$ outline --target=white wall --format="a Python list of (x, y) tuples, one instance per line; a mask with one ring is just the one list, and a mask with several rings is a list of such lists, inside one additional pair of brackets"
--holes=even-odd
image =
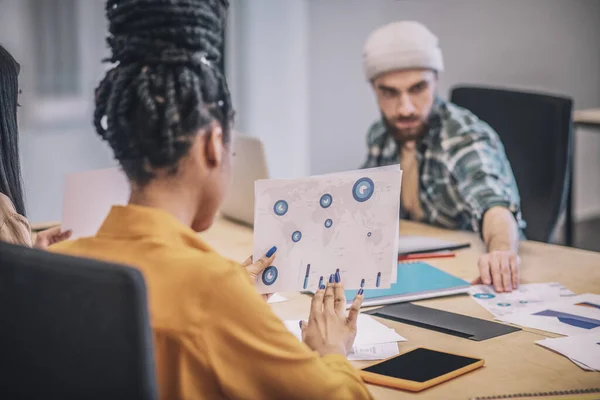
[(237, 117), (236, 129), (242, 133), (260, 137), (264, 143), (271, 177), (284, 178), (304, 176), (309, 174), (309, 131), (308, 98), (311, 87), (308, 78), (308, 3), (303, 0), (238, 0), (232, 2), (229, 23), (230, 27), (226, 53), (230, 56), (225, 64)]
[(38, 106), (31, 97), (32, 83), (32, 62), (28, 8), (30, 3), (22, 0), (0, 0), (0, 43), (8, 49), (21, 64), (20, 84), (23, 90), (21, 101), (23, 107), (19, 109), (21, 160), (28, 214), (29, 219), (34, 222), (60, 220), (64, 179), (65, 174), (73, 172), (101, 168), (116, 165), (108, 146), (100, 140), (92, 125), (93, 91), (104, 68), (99, 61), (108, 53), (104, 44), (105, 32), (104, 2), (95, 0), (79, 0), (79, 22), (83, 33), (80, 48), (82, 56), (82, 86), (85, 90), (82, 94), (84, 112), (66, 121), (60, 121), (55, 124), (41, 124), (35, 121), (33, 116)]
[[(368, 34), (378, 26), (397, 20), (410, 19), (422, 22), (438, 35), (445, 59), (446, 71), (441, 76), (439, 91), (445, 97), (451, 86), (461, 83), (482, 84), (540, 90), (564, 94), (573, 97), (577, 108), (600, 107), (600, 0), (368, 0), (312, 0), (309, 7), (310, 141), (310, 173), (319, 173), (356, 168), (365, 157), (365, 137), (368, 125), (379, 116), (373, 96), (362, 75), (361, 64), (362, 46)], [(575, 212), (578, 217), (600, 215), (600, 132), (581, 131), (577, 132)]]

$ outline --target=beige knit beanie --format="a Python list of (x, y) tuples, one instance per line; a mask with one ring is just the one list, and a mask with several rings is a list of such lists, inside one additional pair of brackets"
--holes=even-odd
[(438, 71), (443, 71), (443, 60), (441, 51), (438, 45), (438, 39), (430, 30), (420, 23), (415, 21), (402, 21), (388, 24), (373, 31), (366, 41), (363, 52), (363, 65), (365, 76), (369, 81), (386, 72), (397, 70), (419, 68), (426, 68)]

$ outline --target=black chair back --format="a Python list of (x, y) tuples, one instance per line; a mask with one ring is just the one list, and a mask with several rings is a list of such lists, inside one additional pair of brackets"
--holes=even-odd
[(0, 399), (107, 399), (152, 400), (158, 398), (145, 285), (141, 272), (134, 269), (87, 259), (70, 257), (4, 243), (0, 243)]
[(523, 217), (527, 223), (525, 234), (528, 239), (546, 242), (550, 241), (561, 213), (566, 208), (571, 175), (573, 151), (573, 136), (572, 121), (573, 103), (571, 98), (493, 88), (464, 86), (451, 89), (450, 101), (469, 110), (482, 120), (488, 123), (498, 134), (503, 143), (519, 189)]

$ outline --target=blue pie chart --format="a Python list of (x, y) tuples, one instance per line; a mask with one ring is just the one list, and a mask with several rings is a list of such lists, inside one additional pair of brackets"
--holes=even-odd
[(285, 215), (287, 213), (288, 209), (288, 203), (284, 200), (278, 200), (275, 204), (273, 208), (274, 211), (276, 215), (281, 216)]
[(352, 191), (354, 199), (359, 202), (364, 202), (370, 199), (374, 192), (374, 183), (371, 179), (367, 177), (363, 177), (356, 181), (353, 187)]
[(491, 299), (495, 297), (495, 295), (486, 293), (478, 293), (474, 295), (475, 298), (482, 299)]
[(333, 201), (332, 196), (329, 194), (325, 194), (321, 196), (320, 200), (320, 204), (322, 208), (326, 208), (330, 207)]
[(301, 240), (302, 236), (302, 233), (300, 231), (296, 231), (292, 233), (292, 240), (293, 242), (297, 242)]
[(269, 286), (273, 284), (277, 279), (278, 275), (278, 271), (276, 267), (274, 266), (268, 266), (263, 272), (262, 277), (262, 281), (265, 285)]

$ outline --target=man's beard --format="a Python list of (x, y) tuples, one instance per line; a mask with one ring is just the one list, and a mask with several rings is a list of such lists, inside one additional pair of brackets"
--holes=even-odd
[[(428, 124), (417, 116), (405, 117), (395, 117), (390, 121), (382, 112), (382, 118), (385, 124), (388, 133), (394, 137), (396, 141), (403, 143), (419, 139), (424, 136)], [(421, 123), (417, 126), (404, 129), (400, 129), (396, 126), (396, 122), (412, 122), (415, 121), (420, 121)]]

